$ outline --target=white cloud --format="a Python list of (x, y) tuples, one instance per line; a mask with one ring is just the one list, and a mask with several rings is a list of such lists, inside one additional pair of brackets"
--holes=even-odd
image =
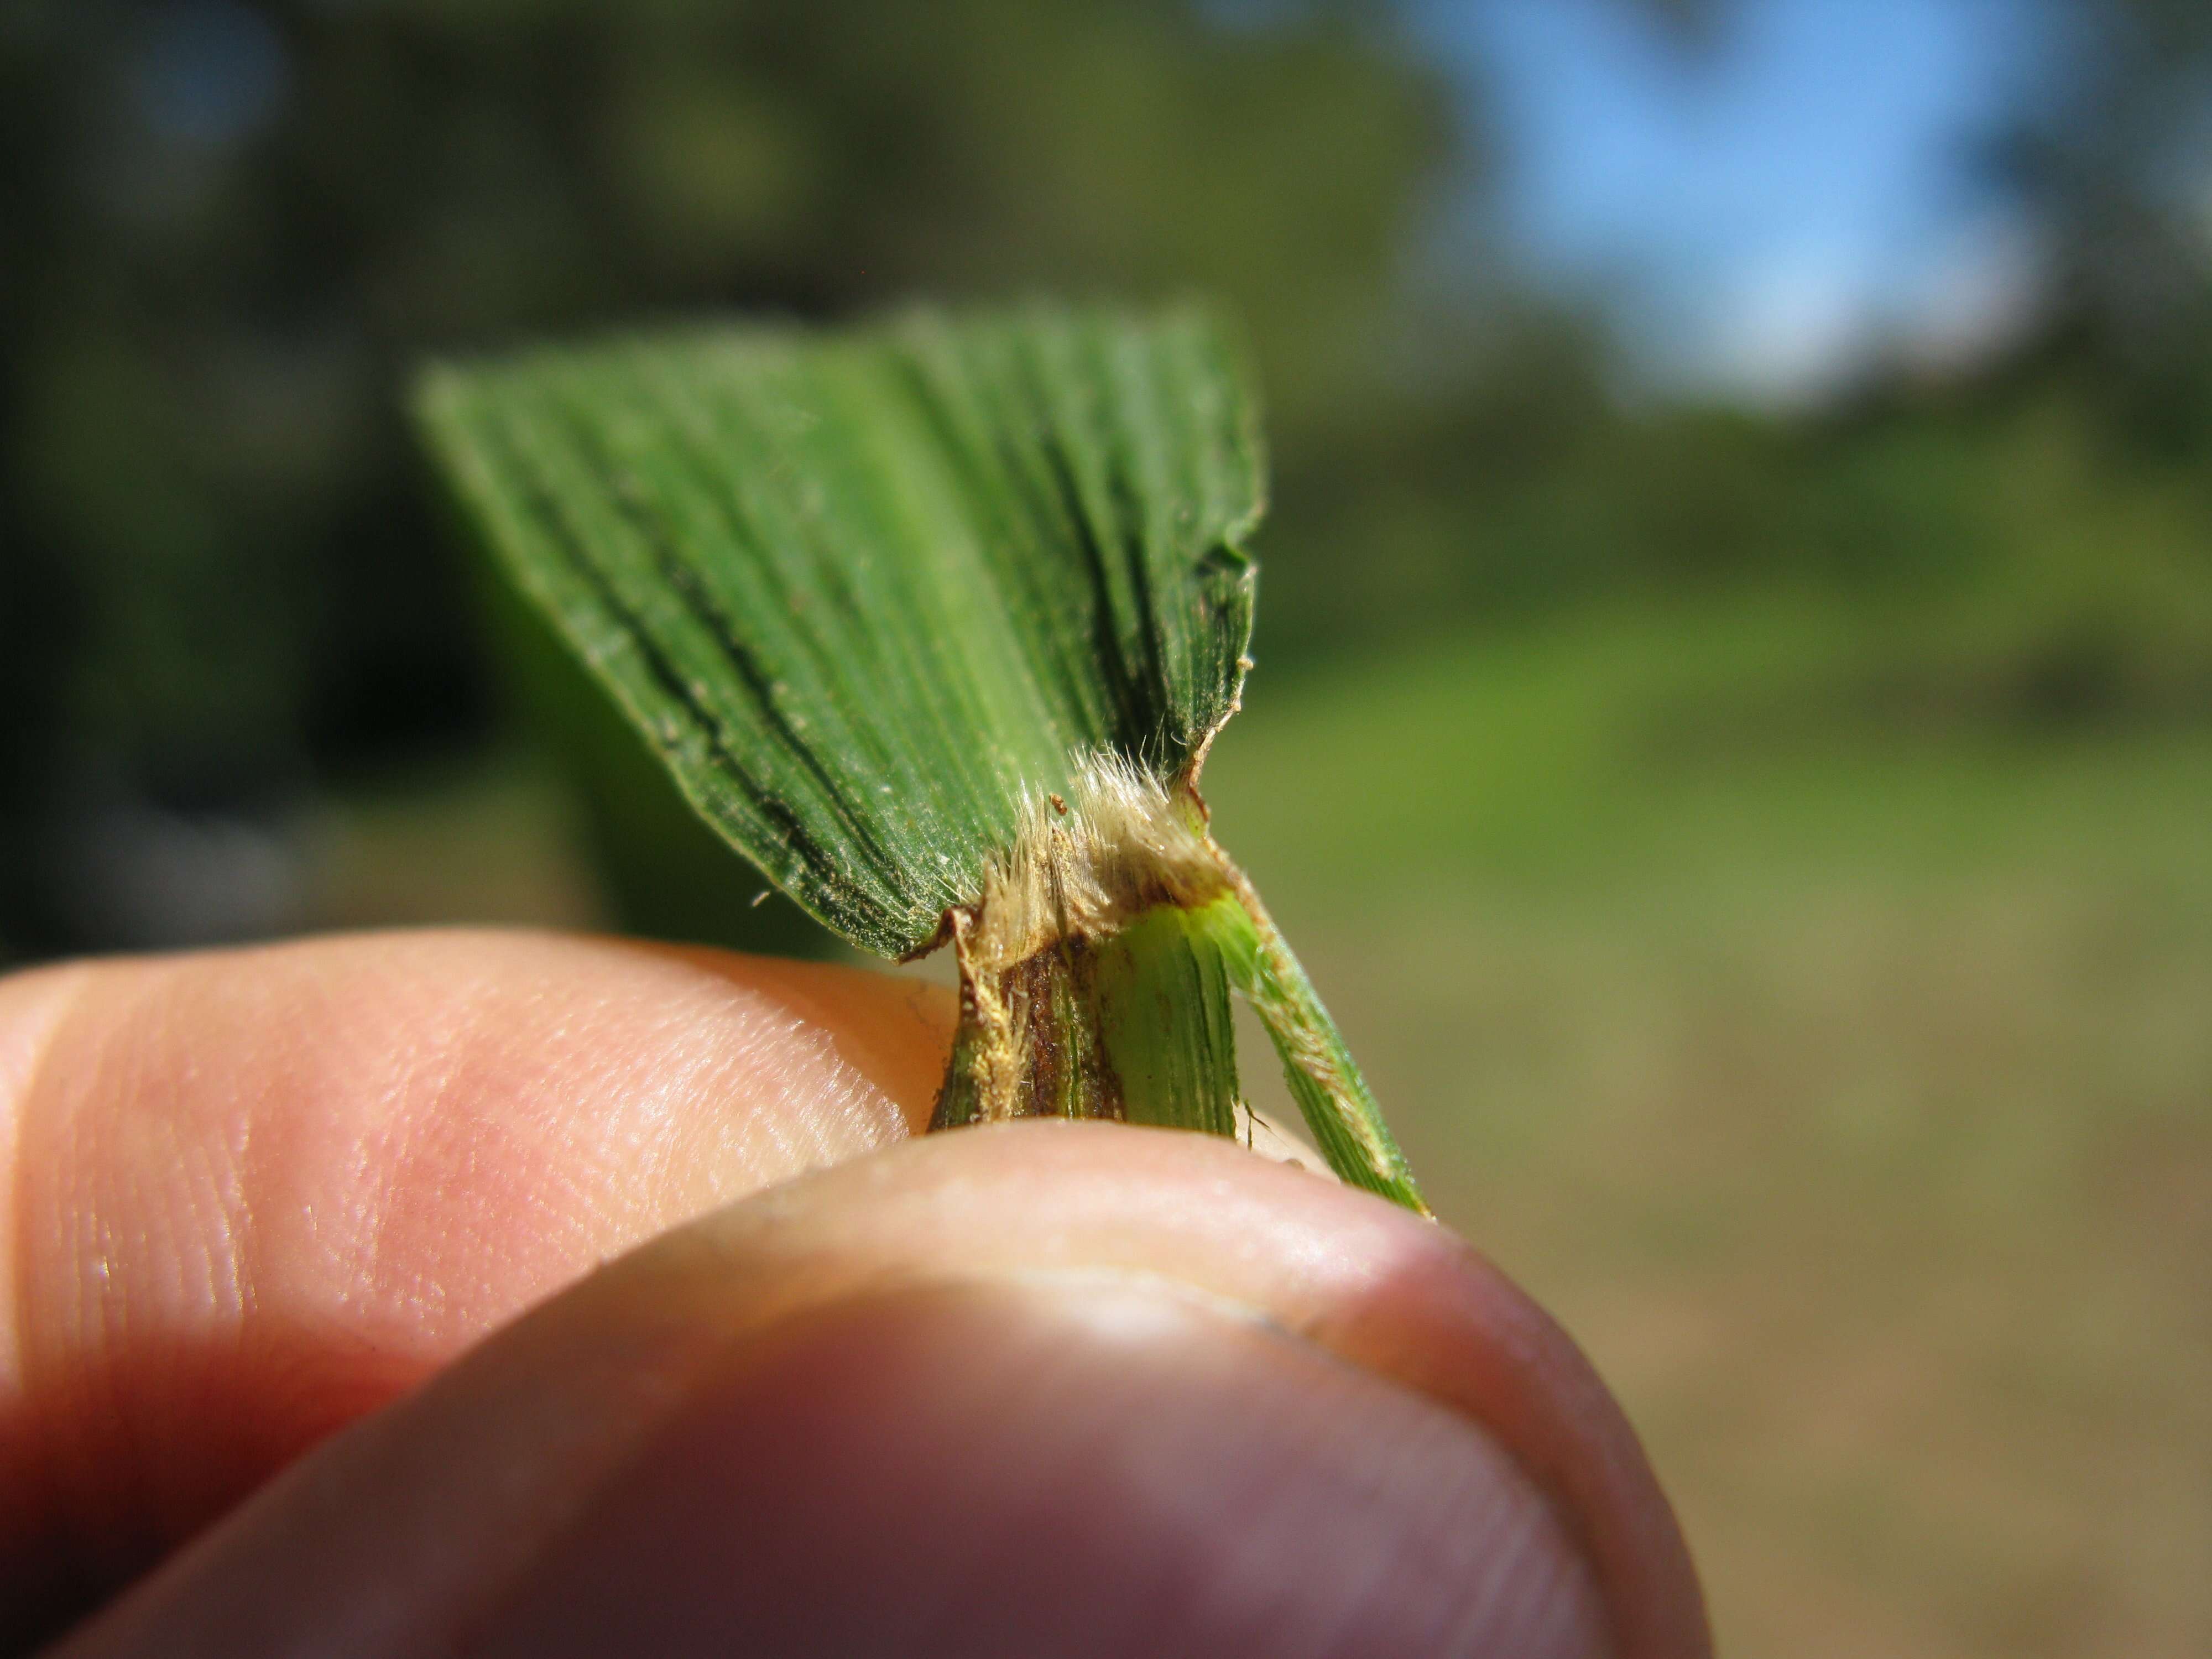
[(1799, 406), (1816, 403), (1838, 391), (1865, 362), (1881, 337), (1880, 322), (1852, 262), (1831, 250), (1808, 250), (1757, 264), (1746, 270), (1710, 313), (1705, 358), (1716, 386), (1769, 405)]

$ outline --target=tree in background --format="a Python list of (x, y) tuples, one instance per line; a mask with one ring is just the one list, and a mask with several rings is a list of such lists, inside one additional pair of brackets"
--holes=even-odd
[[(470, 594), (399, 426), (398, 377), (418, 356), (713, 308), (832, 318), (907, 296), (1211, 290), (1247, 320), (1267, 391), (1277, 484), (1257, 650), (1267, 672), (1507, 618), (1786, 583), (1864, 609), (1920, 654), (1838, 701), (2013, 720), (2212, 709), (2212, 447), (2211, 26), (2197, 0), (2017, 0), (2023, 25), (2069, 29), (2058, 95), (1992, 137), (1990, 182), (2043, 235), (2051, 301), (2013, 351), (1963, 372), (1875, 362), (1851, 396), (1801, 417), (1622, 396), (1597, 312), (1522, 289), (1477, 246), (1443, 277), (1410, 283), (1440, 211), (1484, 189), (1494, 143), (1480, 97), (1419, 64), (1386, 8), (1329, 0), (1224, 6), (1219, 0), (27, 0), (0, 13), (0, 951), (156, 944), (268, 931), (294, 915), (277, 817), (313, 789), (378, 761), (481, 738), (491, 699)], [(562, 717), (631, 925), (697, 937), (792, 937), (701, 897), (714, 861), (632, 752), (507, 617), (501, 654)], [(1674, 26), (1692, 52), (1742, 14), (1743, 0), (1620, 0)]]
[(1990, 145), (1990, 181), (2038, 225), (2050, 262), (2051, 304), (2027, 362), (2093, 382), (2103, 405), (2124, 421), (2125, 442), (2152, 455), (2202, 454), (2212, 439), (2212, 12), (2190, 0), (2064, 0), (2057, 10), (2074, 55), (2074, 71), (2052, 106), (2027, 112)]

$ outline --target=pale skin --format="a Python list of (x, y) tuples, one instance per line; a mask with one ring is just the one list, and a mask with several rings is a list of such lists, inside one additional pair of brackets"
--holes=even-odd
[(1400, 1208), (1218, 1139), (1111, 1125), (994, 1125), (921, 1139), (951, 1036), (950, 998), (884, 975), (548, 934), (444, 933), (361, 936), (234, 952), (61, 966), (0, 980), (0, 1261), (13, 1293), (0, 1306), (0, 1645), (66, 1626), (70, 1656), (540, 1654), (1510, 1655), (1695, 1659), (1711, 1650), (1696, 1579), (1667, 1504), (1619, 1409), (1561, 1331), (1464, 1243)]

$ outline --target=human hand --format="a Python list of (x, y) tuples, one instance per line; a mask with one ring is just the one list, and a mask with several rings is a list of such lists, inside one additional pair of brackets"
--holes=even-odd
[(940, 994), (884, 975), (612, 942), (510, 933), (348, 938), (225, 954), (64, 966), (0, 981), (0, 1624), (18, 1632), (95, 1607), (61, 1650), (70, 1656), (722, 1654), (1700, 1656), (1710, 1648), (1695, 1579), (1668, 1507), (1620, 1413), (1564, 1334), (1462, 1243), (1383, 1202), (1195, 1134), (1036, 1122), (920, 1139), (951, 1028)]

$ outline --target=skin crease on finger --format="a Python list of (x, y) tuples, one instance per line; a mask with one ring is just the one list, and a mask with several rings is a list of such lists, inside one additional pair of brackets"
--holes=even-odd
[[(0, 982), (0, 1079), (20, 1077), (19, 1142), (47, 1136), (48, 1162), (22, 1158), (9, 1236), (24, 1245), (11, 1444), (41, 1448), (39, 1471), (55, 1514), (86, 1540), (118, 1517), (158, 1546), (190, 1529), (177, 1498), (213, 1468), (242, 1490), (297, 1448), (225, 1443), (219, 1414), (252, 1402), (319, 1401), (326, 1428), (415, 1380), (516, 1309), (635, 1241), (781, 1176), (896, 1141), (934, 1089), (945, 1011), (881, 978), (664, 953), (603, 942), (480, 935), (348, 941), (219, 959), (199, 969), (131, 963), (98, 973), (148, 975), (94, 1018), (81, 977)], [(660, 1424), (779, 1322), (886, 1285), (1104, 1271), (1259, 1311), (1304, 1344), (1487, 1428), (1553, 1502), (1593, 1565), (1629, 1656), (1705, 1650), (1694, 1577), (1640, 1451), (1586, 1364), (1545, 1318), (1469, 1251), (1440, 1231), (1379, 1203), (1191, 1135), (1068, 1125), (962, 1132), (857, 1161), (722, 1210), (594, 1276), (301, 1464), (86, 1632), (88, 1651), (422, 1651), (380, 1620), (454, 1619), (514, 1575)], [(198, 1200), (246, 1267), (208, 1268), (164, 1221), (137, 1236), (89, 1225), (70, 1206), (179, 1189), (225, 1197), (206, 1144), (164, 1127), (179, 1109), (249, 1133), (213, 1138), (248, 1186), (294, 1184), (274, 1209)], [(301, 1206), (335, 1206), (352, 1248), (414, 1249), (409, 1270), (334, 1278)], [(173, 1646), (194, 1616), (326, 1621), (289, 1644)], [(226, 1337), (232, 1351), (229, 1392), (173, 1362), (181, 1307)], [(338, 1129), (289, 1124), (293, 1139), (325, 1143), (317, 1156), (258, 1162), (288, 1114), (329, 1115)], [(98, 1109), (121, 1113), (155, 1149), (67, 1127)], [(97, 1179), (100, 1159), (140, 1152), (136, 1186)], [(38, 1297), (77, 1298), (74, 1323), (40, 1321)], [(49, 1289), (28, 1258), (76, 1250)], [(270, 1254), (307, 1249), (296, 1279), (272, 1270)], [(46, 1025), (33, 1060), (10, 1031)]]

